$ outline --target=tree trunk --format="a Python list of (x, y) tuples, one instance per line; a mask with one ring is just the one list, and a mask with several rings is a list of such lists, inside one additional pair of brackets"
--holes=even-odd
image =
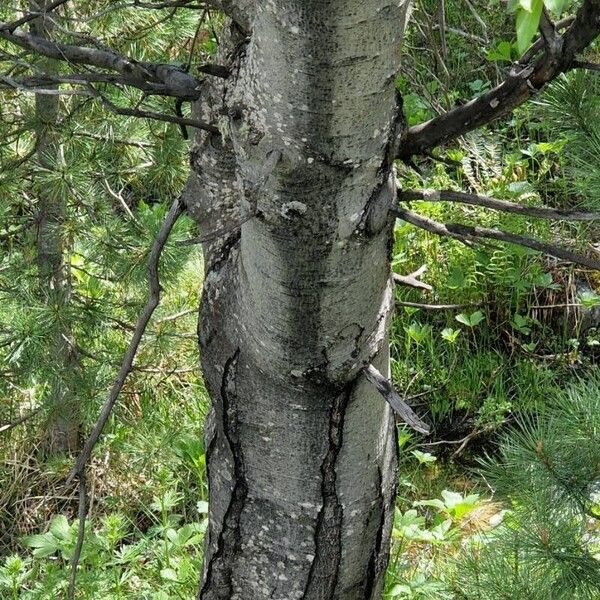
[(389, 368), (387, 332), (394, 299), (390, 271), (393, 223), (388, 210), (395, 196), (393, 161), (404, 122), (394, 87), (408, 3), (388, 0), (270, 0), (256, 4), (248, 39), (233, 25), (227, 56), (233, 75), (219, 87), (207, 83), (197, 111), (200, 116), (227, 115), (223, 136), (202, 133), (197, 139), (186, 197), (189, 209), (210, 239), (205, 245), (206, 271), (199, 333), (204, 376), (213, 404), (205, 432), (210, 489), (210, 515), (203, 578), (198, 597), (203, 600), (380, 599), (388, 557), (395, 493), (397, 446), (394, 418), (385, 402), (361, 372), (371, 362), (384, 374)]
[[(71, 290), (70, 275), (64, 261), (66, 205), (64, 199), (39, 184), (36, 191), (38, 203), (37, 257), (40, 292), (42, 299), (56, 316), (50, 338), (51, 354), (48, 358), (49, 386), (48, 414), (42, 447), (47, 454), (61, 454), (74, 452), (78, 449), (80, 414), (72, 383), (77, 360), (71, 340), (72, 336), (70, 328), (64, 320), (65, 308), (69, 301)], [(59, 142), (56, 130), (60, 108), (60, 97), (56, 95), (35, 94), (37, 130), (37, 156), (40, 167), (47, 170), (55, 169), (59, 158)], [(51, 26), (48, 20), (40, 17), (31, 22), (32, 33), (47, 38)], [(46, 58), (43, 66), (46, 73), (55, 73), (57, 68), (56, 62)], [(49, 0), (31, 1), (31, 10), (42, 10)]]

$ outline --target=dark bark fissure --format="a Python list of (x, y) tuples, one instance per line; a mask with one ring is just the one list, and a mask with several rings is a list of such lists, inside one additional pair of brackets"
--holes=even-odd
[[(199, 598), (230, 599), (233, 593), (232, 574), (232, 560), (240, 543), (240, 520), (248, 492), (245, 475), (243, 451), (239, 444), (237, 417), (236, 371), (240, 351), (238, 347), (235, 353), (225, 364), (221, 388), (222, 416), (223, 430), (233, 458), (234, 468), (233, 467), (234, 484), (217, 543), (217, 549), (210, 559), (204, 584), (200, 590)], [(210, 464), (211, 447), (209, 447), (207, 464)]]
[(312, 600), (330, 600), (334, 598), (341, 556), (341, 531), (343, 516), (343, 507), (337, 494), (336, 483), (337, 476), (336, 469), (337, 460), (343, 443), (343, 429), (345, 413), (352, 389), (354, 385), (350, 384), (349, 389), (336, 398), (331, 408), (329, 419), (329, 445), (321, 467), (322, 481), (321, 485), (323, 502), (317, 518), (314, 540), (315, 546), (315, 557), (312, 563), (304, 593), (304, 598)]
[(379, 513), (379, 526), (378, 526), (374, 549), (369, 562), (367, 573), (364, 600), (371, 600), (381, 565), (381, 556), (384, 530), (386, 519), (385, 501), (382, 489), (383, 485), (383, 478), (381, 468), (378, 466), (378, 485), (380, 492), (377, 499), (377, 509)]

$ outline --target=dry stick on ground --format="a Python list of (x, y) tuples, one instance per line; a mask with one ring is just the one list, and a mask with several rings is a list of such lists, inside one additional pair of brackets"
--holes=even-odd
[(114, 407), (128, 375), (133, 370), (133, 363), (143, 335), (153, 314), (159, 303), (161, 290), (159, 275), (159, 262), (162, 251), (173, 228), (178, 219), (184, 211), (183, 201), (179, 197), (173, 203), (155, 240), (148, 261), (148, 271), (150, 294), (147, 302), (139, 318), (132, 338), (115, 381), (110, 391), (109, 396), (102, 408), (100, 415), (77, 460), (76, 464), (67, 478), (67, 485), (77, 477), (79, 484), (79, 528), (77, 544), (73, 557), (71, 567), (71, 576), (68, 600), (73, 600), (75, 591), (76, 573), (81, 554), (85, 532), (86, 510), (86, 499), (85, 471), (94, 448), (100, 437)]
[(472, 308), (481, 306), (483, 304), (479, 302), (463, 304), (430, 304), (396, 300), (395, 304), (398, 306), (434, 311), (443, 310), (461, 310), (467, 308)]
[(455, 223), (443, 224), (408, 210), (394, 207), (391, 212), (401, 219), (417, 227), (438, 235), (452, 238), (462, 242), (474, 242), (484, 239), (491, 239), (506, 243), (510, 243), (526, 247), (572, 263), (582, 265), (594, 270), (600, 270), (600, 261), (575, 253), (567, 249), (532, 238), (493, 229)]
[(407, 190), (398, 192), (398, 201), (405, 202), (420, 200), (431, 202), (452, 202), (481, 207), (503, 212), (536, 218), (571, 221), (600, 221), (600, 212), (589, 212), (559, 209), (548, 207), (530, 207), (504, 200), (449, 190)]

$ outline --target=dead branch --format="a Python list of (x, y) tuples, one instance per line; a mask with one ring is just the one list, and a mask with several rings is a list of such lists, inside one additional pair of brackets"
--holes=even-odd
[(591, 258), (578, 254), (562, 247), (535, 239), (494, 229), (480, 227), (454, 223), (448, 224), (443, 224), (408, 210), (397, 208), (391, 210), (399, 218), (415, 226), (440, 236), (449, 237), (464, 242), (474, 242), (484, 239), (488, 239), (523, 246), (557, 258), (595, 270), (600, 270), (600, 262)]
[(558, 209), (549, 207), (530, 207), (504, 200), (449, 190), (405, 190), (398, 192), (398, 201), (403, 202), (409, 202), (415, 200), (421, 200), (429, 202), (453, 202), (486, 208), (498, 211), (536, 218), (570, 221), (595, 221), (600, 220), (600, 212), (589, 212)]
[(375, 386), (378, 392), (382, 395), (392, 408), (408, 426), (420, 433), (428, 435), (430, 431), (429, 426), (423, 422), (409, 406), (402, 400), (390, 381), (379, 372), (373, 365), (368, 365), (363, 371), (367, 380)]
[[(401, 142), (397, 158), (407, 161), (414, 155), (422, 155), (436, 146), (457, 138), (473, 130), (481, 127), (511, 112), (517, 107), (536, 95), (551, 81), (560, 74), (571, 68), (576, 57), (600, 35), (600, 0), (584, 0), (575, 18), (563, 36), (559, 38), (560, 42), (549, 47), (543, 39), (541, 48), (546, 49), (538, 60), (530, 64), (516, 63), (505, 80), (498, 86), (483, 95), (426, 122), (409, 128)], [(545, 20), (543, 26), (549, 36), (549, 29)]]
[[(0, 38), (27, 50), (52, 59), (76, 65), (83, 65), (112, 71), (119, 74), (107, 82), (133, 86), (158, 94), (176, 97), (186, 100), (197, 100), (200, 96), (201, 81), (177, 66), (157, 63), (140, 62), (110, 50), (71, 45), (56, 42), (28, 33), (11, 31), (12, 24), (0, 23)], [(227, 77), (229, 73), (226, 68), (214, 64), (198, 69), (208, 75), (220, 77)], [(88, 78), (95, 77), (97, 82), (105, 74), (87, 74)], [(45, 78), (51, 77), (45, 74)]]
[(0, 24), (0, 32), (5, 31), (13, 32), (17, 28), (41, 16), (44, 16), (70, 0), (56, 0), (49, 5), (42, 11), (31, 11), (19, 19), (10, 23)]
[(592, 71), (596, 72), (600, 72), (600, 63), (596, 63), (583, 61), (573, 61), (573, 68), (579, 69), (583, 69)]
[(467, 308), (476, 307), (481, 306), (481, 303), (463, 304), (431, 304), (410, 302), (406, 301), (402, 301), (396, 300), (396, 305), (398, 306), (414, 308), (433, 311), (454, 310), (461, 310)]
[(4, 425), (0, 426), (0, 434), (15, 428), (22, 424), (26, 422), (35, 416), (40, 413), (40, 409), (35, 409), (27, 414), (11, 422)]
[(429, 291), (433, 291), (433, 287), (423, 282), (418, 279), (427, 271), (427, 266), (423, 265), (422, 267), (410, 274), (405, 276), (395, 273), (393, 275), (393, 279), (395, 284)]
[(125, 355), (119, 372), (111, 389), (107, 400), (103, 406), (98, 419), (80, 454), (74, 467), (67, 478), (67, 483), (76, 478), (81, 479), (95, 446), (99, 439), (123, 387), (126, 379), (132, 369), (134, 360), (140, 343), (149, 322), (159, 303), (161, 290), (159, 276), (159, 264), (160, 256), (173, 227), (185, 209), (182, 201), (179, 197), (172, 205), (158, 234), (153, 245), (148, 261), (148, 273), (150, 294), (147, 302), (137, 322), (133, 336)]
[(74, 600), (75, 596), (77, 569), (80, 561), (85, 535), (85, 528), (87, 516), (87, 493), (85, 472), (79, 476), (78, 489), (79, 496), (78, 517), (78, 532), (77, 541), (71, 561), (71, 568), (69, 582), (69, 587), (67, 593), (67, 600)]

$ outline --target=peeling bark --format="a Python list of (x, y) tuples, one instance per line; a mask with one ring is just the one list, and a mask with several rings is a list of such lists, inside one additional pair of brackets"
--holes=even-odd
[(385, 0), (268, 0), (255, 5), (249, 38), (234, 26), (218, 60), (232, 72), (228, 80), (206, 82), (195, 115), (211, 122), (220, 117), (223, 136), (199, 132), (192, 155), (192, 173), (185, 196), (191, 214), (197, 219), (204, 235), (228, 230), (205, 244), (205, 279), (199, 331), (203, 372), (213, 402), (205, 433), (210, 490), (210, 511), (203, 577), (198, 597), (203, 600), (343, 600), (374, 600), (380, 598), (389, 551), (397, 461), (394, 417), (386, 403), (362, 374), (365, 366), (372, 363), (385, 374), (389, 369), (387, 331), (394, 300), (390, 264), (393, 220), (388, 209), (396, 194), (393, 161), (404, 122), (394, 87), (407, 8), (404, 2)]

